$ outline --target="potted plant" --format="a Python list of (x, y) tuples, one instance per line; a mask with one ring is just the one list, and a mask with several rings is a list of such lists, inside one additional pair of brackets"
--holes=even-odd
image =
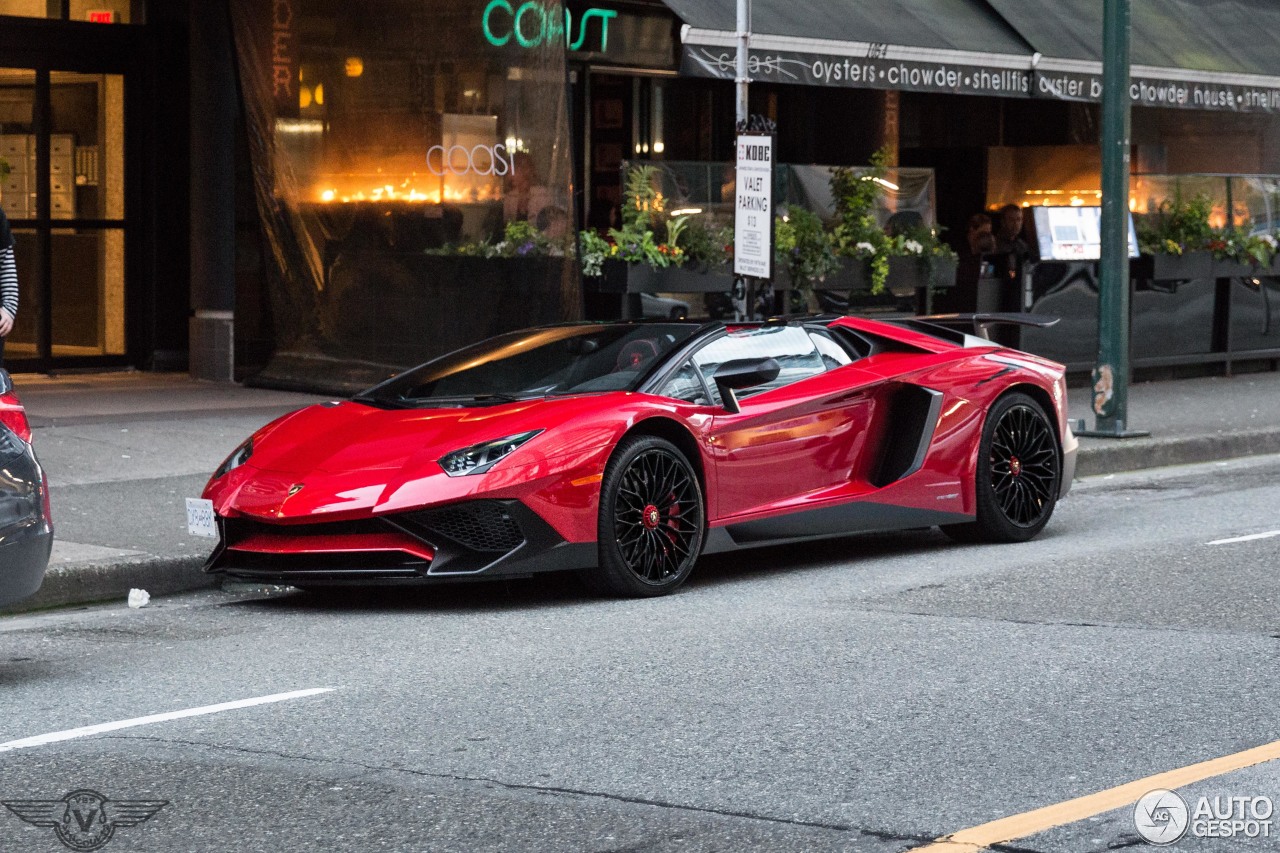
[(821, 288), (866, 292), (874, 297), (889, 294), (901, 298), (913, 298), (923, 289), (927, 306), (932, 289), (954, 286), (957, 258), (951, 248), (940, 240), (937, 229), (919, 221), (903, 225), (890, 222), (888, 231), (881, 226), (875, 212), (886, 187), (891, 186), (886, 179), (887, 151), (875, 152), (867, 169), (836, 168), (832, 173), (831, 186), (837, 216), (831, 239), (841, 263), (840, 272), (822, 281)]
[(604, 293), (721, 292), (732, 289), (733, 276), (727, 262), (731, 254), (732, 233), (699, 215), (666, 216), (665, 201), (658, 187), (658, 170), (656, 166), (638, 165), (628, 170), (622, 211), (623, 227), (610, 230), (606, 239), (592, 230), (579, 234), (579, 252), (584, 277), (595, 280), (595, 288)]
[(890, 289), (895, 295), (908, 296), (920, 287), (929, 291), (951, 287), (955, 284), (958, 259), (952, 248), (939, 239), (938, 229), (920, 223), (899, 230), (889, 241)]
[(841, 261), (836, 255), (830, 234), (826, 231), (820, 218), (812, 212), (802, 208), (792, 207), (775, 220), (774, 237), (775, 276), (783, 284), (806, 294), (825, 283), (826, 279), (841, 269)]
[(1234, 278), (1272, 276), (1277, 256), (1277, 238), (1269, 233), (1245, 234), (1234, 232), (1214, 239), (1209, 245), (1214, 257), (1214, 273), (1216, 278)]
[(831, 186), (836, 212), (836, 220), (832, 235), (835, 254), (842, 259), (840, 274), (830, 277), (824, 284), (831, 289), (866, 290), (873, 294), (884, 294), (889, 273), (890, 241), (875, 216), (874, 209), (884, 190), (887, 151), (881, 150), (872, 155), (869, 168), (861, 170), (840, 166), (832, 171)]
[(1138, 231), (1139, 248), (1143, 255), (1137, 272), (1141, 277), (1157, 280), (1205, 279), (1214, 277), (1211, 243), (1218, 237), (1209, 221), (1213, 203), (1207, 195), (1199, 194), (1185, 200), (1179, 191), (1172, 199), (1165, 199), (1159, 205), (1156, 213), (1148, 215)]

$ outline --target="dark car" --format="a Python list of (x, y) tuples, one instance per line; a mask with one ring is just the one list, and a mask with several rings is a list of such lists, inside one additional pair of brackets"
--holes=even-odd
[(37, 460), (31, 441), (31, 429), (23, 407), (14, 392), (11, 379), (7, 371), (0, 369), (0, 607), (28, 598), (40, 588), (49, 560), (53, 538), (47, 479)]

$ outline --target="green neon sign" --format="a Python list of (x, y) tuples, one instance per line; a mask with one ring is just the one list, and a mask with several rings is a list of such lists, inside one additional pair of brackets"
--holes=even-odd
[(588, 37), (588, 24), (592, 18), (600, 19), (600, 52), (607, 52), (609, 21), (619, 15), (616, 10), (592, 8), (584, 12), (579, 22), (576, 41), (569, 41), (573, 30), (572, 12), (565, 8), (563, 25), (554, 11), (550, 12), (537, 0), (528, 0), (517, 7), (507, 0), (491, 0), (485, 8), (482, 20), (484, 36), (489, 43), (500, 48), (513, 40), (522, 48), (532, 48), (562, 40), (571, 52), (581, 50)]

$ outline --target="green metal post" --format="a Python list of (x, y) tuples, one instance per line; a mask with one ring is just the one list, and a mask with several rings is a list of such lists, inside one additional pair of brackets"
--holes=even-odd
[(1123, 437), (1147, 434), (1127, 429), (1129, 370), (1130, 289), (1128, 262), (1128, 209), (1130, 166), (1130, 95), (1129, 90), (1130, 0), (1104, 0), (1102, 134), (1102, 199), (1098, 361), (1094, 371), (1093, 411), (1096, 417), (1096, 430), (1082, 430), (1081, 434), (1110, 437)]

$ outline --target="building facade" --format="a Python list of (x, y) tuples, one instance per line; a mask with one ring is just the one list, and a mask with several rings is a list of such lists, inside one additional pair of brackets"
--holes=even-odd
[[(500, 330), (579, 316), (583, 298), (571, 240), (578, 227), (606, 228), (618, 221), (625, 161), (725, 163), (733, 138), (732, 4), (707, 0), (472, 0), (427, 4), (405, 0), (236, 0), (204, 5), (137, 0), (0, 0), (0, 202), (15, 231), (23, 305), (5, 356), (17, 371), (132, 366), (227, 379), (265, 373), (277, 385), (349, 387)], [(923, 20), (909, 3), (896, 13), (869, 16), (855, 3), (755, 1), (751, 109), (776, 121), (780, 162), (856, 166), (886, 146), (900, 165), (934, 169), (938, 222), (956, 235), (969, 214), (1004, 204), (1093, 203), (1099, 188), (1099, 63), (1089, 47), (1097, 3), (947, 3), (952, 20)], [(1280, 174), (1280, 67), (1269, 77), (1267, 52), (1226, 43), (1188, 0), (1135, 0), (1133, 163), (1138, 174)], [(520, 240), (551, 241), (552, 251), (525, 258)], [(1138, 177), (1133, 205), (1147, 203)]]

